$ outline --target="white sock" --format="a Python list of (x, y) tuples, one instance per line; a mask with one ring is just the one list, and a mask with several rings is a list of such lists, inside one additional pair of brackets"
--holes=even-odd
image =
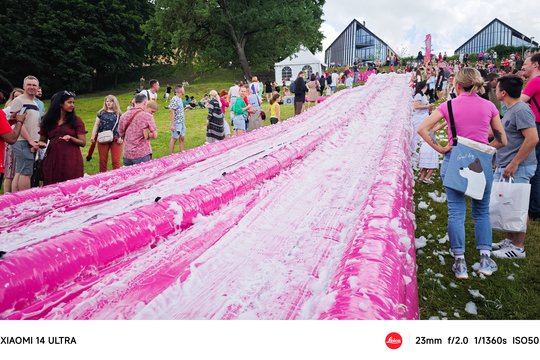
[(491, 254), (491, 251), (489, 250), (480, 250), (480, 256), (485, 255), (487, 255), (489, 258)]

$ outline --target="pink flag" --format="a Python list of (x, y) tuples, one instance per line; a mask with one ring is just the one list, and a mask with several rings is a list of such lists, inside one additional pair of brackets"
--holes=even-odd
[(429, 35), (426, 35), (425, 43), (426, 49), (424, 61), (425, 64), (429, 63), (431, 59), (431, 34), (427, 34)]

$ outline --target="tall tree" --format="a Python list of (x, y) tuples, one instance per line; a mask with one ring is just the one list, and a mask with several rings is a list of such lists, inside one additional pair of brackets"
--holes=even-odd
[(61, 89), (90, 90), (93, 84), (108, 75), (114, 75), (132, 67), (141, 65), (145, 60), (147, 46), (141, 26), (149, 19), (154, 8), (153, 4), (147, 0), (51, 0), (47, 1), (25, 0), (4, 0), (5, 5), (0, 11), (0, 32), (2, 36), (2, 55), (0, 59), (0, 74), (6, 76), (14, 85), (20, 86), (23, 77), (29, 74), (37, 76), (48, 92)]
[(252, 67), (267, 67), (293, 53), (302, 45), (313, 51), (321, 50), (322, 34), (320, 30), (322, 20), (324, 0), (299, 0), (288, 2), (276, 0), (157, 0), (154, 16), (150, 19), (145, 28), (150, 37), (150, 50), (166, 49), (163, 55), (185, 62), (202, 61), (212, 65), (222, 65), (233, 61), (239, 64), (247, 78), (252, 76)]

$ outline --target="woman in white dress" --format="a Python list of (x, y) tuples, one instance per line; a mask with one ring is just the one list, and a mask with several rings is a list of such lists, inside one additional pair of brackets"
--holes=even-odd
[(428, 117), (431, 106), (426, 95), (427, 87), (426, 81), (421, 81), (416, 84), (414, 98), (414, 112), (412, 118), (414, 133), (411, 146), (413, 152), (412, 155), (412, 162), (414, 166), (418, 165), (418, 155), (419, 143), (421, 139), (419, 135), (416, 133), (419, 126), (423, 121), (424, 119)]
[[(422, 140), (419, 155), (419, 166), (420, 170), (419, 181), (429, 184), (433, 184), (431, 177), (433, 174), (434, 170), (438, 169), (439, 165), (439, 156), (438, 152), (433, 149), (429, 144)], [(446, 122), (443, 122), (430, 130), (429, 134), (432, 139), (436, 139), (436, 132), (440, 130), (446, 126)]]

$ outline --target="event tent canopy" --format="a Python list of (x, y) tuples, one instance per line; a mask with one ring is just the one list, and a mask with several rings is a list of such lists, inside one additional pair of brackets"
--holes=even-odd
[(303, 46), (298, 52), (275, 64), (275, 78), (277, 83), (281, 85), (283, 81), (290, 85), (290, 81), (295, 79), (300, 71), (304, 70), (307, 74), (306, 78), (313, 73), (323, 74), (322, 73), (326, 66), (310, 51)]

